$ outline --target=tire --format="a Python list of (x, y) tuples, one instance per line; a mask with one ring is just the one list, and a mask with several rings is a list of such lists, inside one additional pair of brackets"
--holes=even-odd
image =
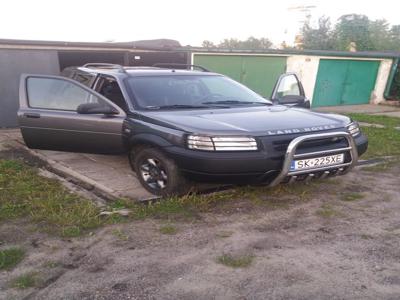
[(136, 173), (139, 180), (143, 187), (148, 191), (153, 194), (165, 197), (184, 194), (188, 192), (189, 188), (188, 184), (174, 161), (166, 156), (163, 152), (155, 148), (145, 147), (144, 148), (140, 147), (132, 150), (130, 154), (130, 161), (132, 167)]

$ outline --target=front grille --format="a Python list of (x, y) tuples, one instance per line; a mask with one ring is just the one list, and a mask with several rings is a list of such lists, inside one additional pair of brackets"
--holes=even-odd
[[(348, 144), (345, 138), (341, 137), (334, 137), (332, 138), (326, 138), (306, 141), (301, 144), (297, 149), (300, 153), (306, 150), (310, 150), (314, 148), (324, 148), (328, 149), (344, 147)], [(289, 144), (293, 139), (279, 139), (281, 140), (277, 140), (273, 141), (273, 147), (275, 151), (282, 152), (286, 151), (287, 148)]]

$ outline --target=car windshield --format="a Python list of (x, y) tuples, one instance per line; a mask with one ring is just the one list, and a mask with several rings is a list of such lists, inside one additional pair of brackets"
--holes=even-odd
[(173, 75), (169, 76), (163, 75), (161, 76), (153, 76), (131, 77), (127, 79), (127, 85), (132, 92), (138, 105), (142, 108), (151, 109), (186, 109), (217, 108), (228, 108), (233, 106), (270, 105), (270, 102), (248, 88), (237, 82), (226, 77), (217, 75)]

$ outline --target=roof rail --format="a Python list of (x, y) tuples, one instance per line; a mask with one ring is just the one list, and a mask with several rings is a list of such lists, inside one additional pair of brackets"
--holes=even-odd
[(88, 63), (84, 65), (83, 66), (83, 67), (88, 68), (99, 68), (114, 69), (118, 69), (118, 71), (122, 73), (126, 73), (126, 71), (123, 66), (119, 65), (120, 64), (102, 63)]
[(196, 68), (204, 72), (210, 72), (209, 70), (204, 67), (197, 65), (188, 64), (178, 63), (157, 63), (152, 65), (153, 67), (168, 68), (173, 68), (174, 66), (179, 67), (186, 67), (186, 69), (195, 68)]

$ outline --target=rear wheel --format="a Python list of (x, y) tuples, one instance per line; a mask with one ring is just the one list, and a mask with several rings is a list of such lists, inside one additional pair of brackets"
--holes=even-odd
[(132, 166), (139, 180), (145, 189), (154, 194), (162, 196), (180, 195), (186, 193), (188, 190), (188, 185), (174, 161), (166, 156), (164, 153), (154, 148), (140, 148), (130, 154), (130, 158)]

